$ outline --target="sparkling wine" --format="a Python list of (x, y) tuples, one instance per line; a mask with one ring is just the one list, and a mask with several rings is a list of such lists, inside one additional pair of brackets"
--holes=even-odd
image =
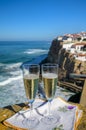
[(44, 90), (46, 94), (46, 96), (48, 99), (52, 99), (55, 94), (56, 87), (57, 83), (57, 74), (51, 73), (45, 73), (47, 74), (43, 74), (42, 76), (44, 84)]
[(34, 74), (30, 74), (29, 76), (24, 76), (24, 83), (26, 95), (29, 100), (34, 100), (35, 98), (38, 87), (39, 77), (38, 76)]

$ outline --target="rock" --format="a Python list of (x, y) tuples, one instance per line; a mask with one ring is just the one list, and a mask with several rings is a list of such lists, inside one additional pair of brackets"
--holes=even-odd
[(54, 39), (52, 42), (48, 55), (48, 59), (47, 60), (52, 63), (58, 63), (60, 50), (62, 49), (63, 42), (61, 41), (56, 40), (58, 39)]
[(67, 78), (69, 78), (69, 74), (72, 73), (82, 74), (86, 74), (86, 62), (82, 61), (80, 61), (76, 60), (72, 54), (68, 51), (67, 51), (63, 48), (63, 44), (65, 44), (61, 41), (56, 40), (58, 39), (54, 39), (52, 42), (48, 55), (47, 60), (46, 58), (46, 62), (55, 63), (59, 64), (59, 69), (60, 67), (59, 73), (60, 71), (59, 75), (60, 79)]

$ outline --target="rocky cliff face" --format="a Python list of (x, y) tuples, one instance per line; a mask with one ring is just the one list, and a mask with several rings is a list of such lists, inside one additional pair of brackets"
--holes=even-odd
[(59, 61), (59, 54), (62, 49), (63, 42), (61, 41), (56, 40), (58, 39), (54, 39), (52, 42), (48, 55), (48, 61), (52, 63), (58, 63)]
[(64, 49), (63, 49), (62, 45), (63, 47), (63, 42), (61, 41), (56, 40), (58, 39), (54, 39), (52, 42), (48, 55), (47, 62), (56, 63), (58, 63), (60, 68), (59, 70), (60, 72), (60, 78), (62, 74), (62, 77), (68, 77), (69, 75), (69, 73), (79, 73), (77, 74), (82, 73), (86, 73), (86, 62), (84, 62), (76, 60), (75, 59), (73, 55)]

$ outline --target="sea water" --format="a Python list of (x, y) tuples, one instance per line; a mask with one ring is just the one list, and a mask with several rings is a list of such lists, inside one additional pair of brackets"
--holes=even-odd
[(19, 103), (27, 101), (24, 89), (23, 79), (22, 75), (22, 71), (21, 71), (20, 67), (22, 64), (23, 63), (29, 61), (29, 62), (33, 60), (35, 58), (44, 54), (48, 54), (48, 53), (51, 43), (50, 41), (18, 41), (0, 41), (0, 107), (5, 107), (3, 106), (11, 105), (17, 103)]
[[(51, 42), (49, 41), (21, 41), (23, 42), (17, 41), (19, 42), (15, 41), (11, 42), (12, 41), (7, 42), (5, 41), (1, 42), (0, 40), (0, 107), (3, 107), (9, 105), (16, 104), (24, 102), (28, 101), (27, 100), (24, 88), (23, 77), (22, 71), (20, 66), (24, 63), (26, 62), (28, 63), (30, 62), (31, 64), (34, 60), (37, 64), (38, 63), (37, 60), (39, 61), (48, 54), (49, 49), (51, 45)], [(70, 96), (74, 95), (74, 93), (67, 90), (63, 88), (57, 86), (56, 93), (55, 92), (55, 97), (59, 96), (65, 99), (67, 101)], [(36, 60), (33, 59), (37, 58), (36, 59)], [(42, 83), (41, 86), (43, 86)]]

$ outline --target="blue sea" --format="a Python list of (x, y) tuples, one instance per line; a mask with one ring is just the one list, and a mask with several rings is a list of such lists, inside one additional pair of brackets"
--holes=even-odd
[(51, 43), (50, 41), (18, 41), (0, 41), (0, 107), (5, 107), (3, 106), (11, 105), (17, 103), (25, 102), (26, 100), (26, 98), (24, 88), (22, 77), (22, 72), (20, 68), (20, 67), (23, 63), (28, 61), (29, 62), (36, 58), (36, 57), (41, 56), (44, 54), (48, 54), (48, 53)]

